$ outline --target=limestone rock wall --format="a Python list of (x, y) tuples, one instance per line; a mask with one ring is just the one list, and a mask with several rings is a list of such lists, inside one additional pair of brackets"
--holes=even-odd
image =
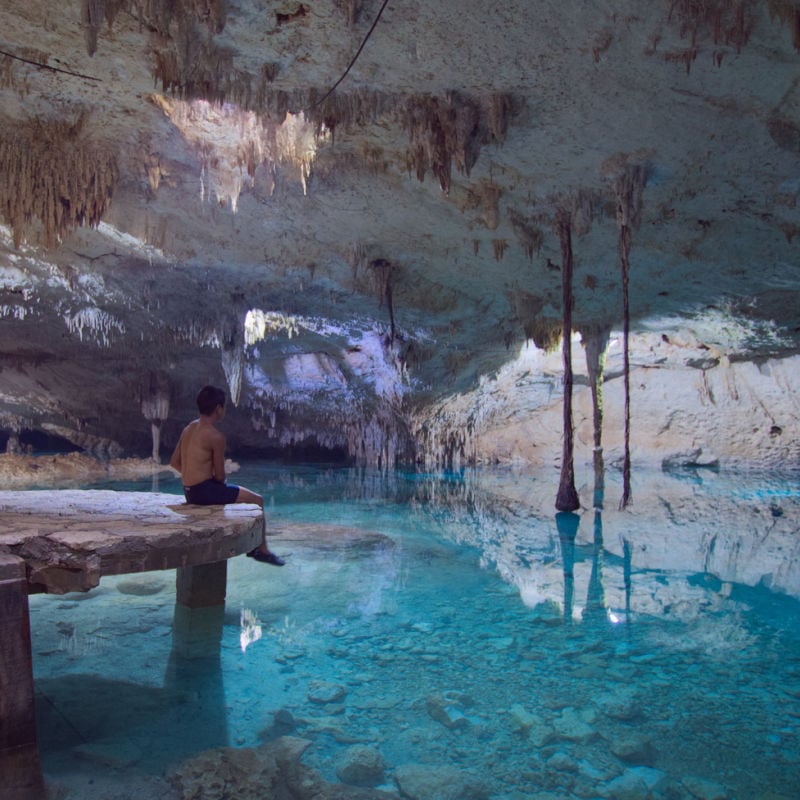
[[(638, 335), (631, 339), (631, 443), (633, 464), (656, 466), (681, 466), (686, 465), (794, 469), (800, 467), (800, 360), (798, 356), (766, 358), (759, 362), (737, 360), (734, 353), (705, 345), (688, 333), (681, 340), (653, 334)], [(563, 387), (560, 351), (545, 352), (528, 343), (519, 356), (469, 394), (450, 397), (415, 418), (413, 428), (418, 444), (418, 461), (429, 468), (492, 463), (516, 463), (540, 466), (560, 461), (561, 452)], [(612, 466), (621, 459), (624, 445), (624, 388), (620, 337), (612, 336), (607, 355), (603, 393), (603, 448), (606, 465)], [(573, 348), (574, 390), (575, 464), (592, 463), (593, 437), (592, 401), (582, 347), (577, 336)]]

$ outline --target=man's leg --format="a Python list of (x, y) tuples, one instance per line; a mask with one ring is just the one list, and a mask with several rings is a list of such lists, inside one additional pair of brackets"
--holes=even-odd
[[(262, 540), (260, 546), (254, 550), (250, 551), (247, 555), (277, 566), (283, 566), (285, 562), (279, 557), (270, 551), (266, 541), (265, 522), (263, 515), (263, 497), (260, 495), (240, 485), (236, 503), (248, 503), (258, 505), (262, 511)], [(264, 558), (259, 558), (255, 554), (257, 550), (264, 555)]]

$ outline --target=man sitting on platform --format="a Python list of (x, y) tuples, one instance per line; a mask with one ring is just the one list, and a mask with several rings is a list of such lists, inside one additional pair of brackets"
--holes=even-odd
[[(225, 392), (217, 386), (205, 385), (197, 396), (199, 418), (191, 422), (184, 428), (169, 464), (181, 474), (186, 501), (190, 504), (201, 505), (244, 503), (257, 504), (263, 510), (263, 497), (243, 487), (225, 482), (225, 437), (215, 426), (225, 416)], [(282, 567), (285, 561), (268, 549), (264, 524), (261, 544), (246, 554), (258, 561)]]

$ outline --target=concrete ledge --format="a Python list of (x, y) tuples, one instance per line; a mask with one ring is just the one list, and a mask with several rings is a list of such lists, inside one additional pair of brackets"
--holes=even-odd
[[(263, 514), (256, 505), (238, 504), (223, 506), (189, 506), (180, 496), (165, 493), (121, 492), (109, 490), (45, 490), (39, 491), (0, 491), (0, 554), (7, 554), (24, 560), (29, 592), (63, 593), (88, 590), (98, 585), (102, 576), (179, 568), (222, 561), (248, 551), (261, 541)], [(19, 570), (19, 564), (3, 559), (2, 569)]]

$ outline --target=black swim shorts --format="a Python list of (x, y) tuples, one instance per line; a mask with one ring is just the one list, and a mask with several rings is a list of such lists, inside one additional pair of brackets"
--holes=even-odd
[(214, 505), (235, 503), (238, 497), (240, 486), (231, 484), (221, 483), (212, 479), (209, 479), (193, 486), (184, 486), (184, 493), (187, 503), (197, 505)]

